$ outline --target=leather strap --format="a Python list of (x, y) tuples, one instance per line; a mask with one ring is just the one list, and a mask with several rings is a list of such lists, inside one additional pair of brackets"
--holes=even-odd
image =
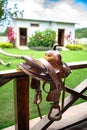
[(58, 75), (56, 74), (54, 69), (50, 63), (46, 60), (42, 58), (38, 60), (43, 63), (47, 70), (49, 74), (55, 85), (57, 90), (59, 91), (63, 89), (63, 84), (60, 78), (61, 77), (56, 76)]

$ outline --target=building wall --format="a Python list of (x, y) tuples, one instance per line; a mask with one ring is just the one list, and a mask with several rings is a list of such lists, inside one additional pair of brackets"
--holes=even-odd
[[(29, 26), (29, 22), (25, 21), (20, 21), (16, 20), (18, 21), (14, 20), (13, 19), (13, 24), (12, 25), (14, 29), (16, 37), (16, 41), (15, 46), (18, 47), (20, 46), (19, 41), (20, 43), (19, 38), (19, 28), (27, 28), (28, 30)], [(29, 32), (28, 34), (27, 38), (29, 36)]]
[[(64, 39), (64, 45), (68, 44), (67, 43), (67, 39), (66, 41), (65, 35), (66, 37), (68, 33), (69, 35), (69, 32), (72, 32), (72, 36), (71, 36), (73, 40), (75, 37), (75, 24), (73, 23), (63, 23), (59, 22), (45, 21), (30, 20), (15, 20), (14, 18), (13, 23), (13, 27), (15, 31), (16, 39), (16, 47), (17, 47), (21, 46), (19, 44), (20, 40), (19, 42), (19, 28), (27, 28), (27, 38), (28, 36), (27, 41), (28, 43), (29, 38), (33, 33), (34, 35), (34, 32), (38, 30), (41, 31), (45, 30), (47, 27), (47, 29), (51, 29), (55, 31), (56, 31), (56, 39), (58, 39), (58, 29), (64, 29), (65, 31), (64, 36), (65, 34)], [(37, 24), (40, 26), (31, 26), (31, 24)]]
[(0, 36), (0, 42), (9, 42), (7, 36)]

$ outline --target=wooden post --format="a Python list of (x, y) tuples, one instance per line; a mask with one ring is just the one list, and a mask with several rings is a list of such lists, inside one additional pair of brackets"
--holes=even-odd
[(15, 79), (14, 94), (14, 101), (15, 105), (14, 103), (15, 109), (15, 130), (29, 130), (29, 76), (25, 75), (27, 76), (20, 77)]

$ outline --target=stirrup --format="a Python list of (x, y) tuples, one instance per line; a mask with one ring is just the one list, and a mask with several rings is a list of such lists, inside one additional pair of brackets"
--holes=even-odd
[[(57, 121), (61, 119), (62, 117), (61, 111), (60, 110), (60, 106), (57, 104), (56, 108), (55, 105), (52, 105), (48, 114), (48, 119), (52, 121)], [(58, 110), (58, 114), (53, 116), (52, 117), (53, 108), (54, 110), (57, 109)]]

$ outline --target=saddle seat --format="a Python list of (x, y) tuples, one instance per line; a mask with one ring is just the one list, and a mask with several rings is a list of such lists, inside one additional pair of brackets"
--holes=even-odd
[(50, 62), (49, 67), (51, 66), (51, 67), (55, 72), (58, 77), (63, 78), (67, 77), (71, 72), (70, 69), (64, 61), (63, 63), (60, 53), (58, 51), (50, 50), (48, 51), (47, 51), (44, 57), (40, 59), (37, 60), (32, 57), (28, 56), (22, 56), (22, 59), (26, 61), (27, 62), (20, 63), (18, 66), (25, 71), (26, 71), (26, 73), (36, 79), (45, 80), (48, 82), (52, 81), (51, 80), (49, 76), (49, 74), (45, 64), (44, 65), (44, 61), (47, 61), (46, 63), (46, 65), (48, 61), (49, 64)]

